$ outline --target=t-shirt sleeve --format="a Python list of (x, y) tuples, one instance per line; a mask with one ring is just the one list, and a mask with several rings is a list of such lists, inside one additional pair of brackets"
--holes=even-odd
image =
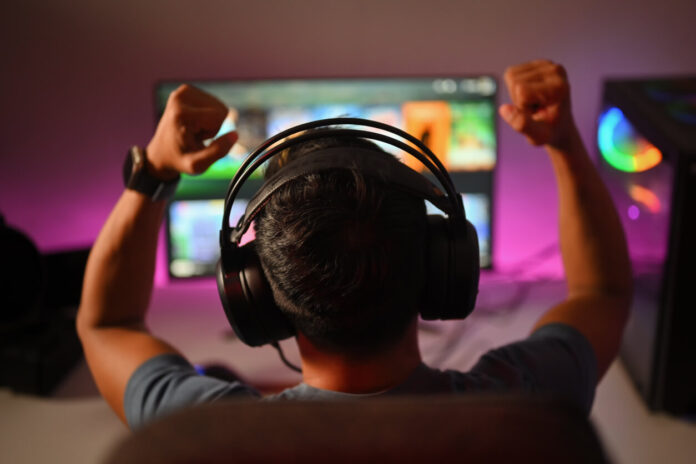
[(260, 397), (259, 393), (251, 387), (239, 381), (230, 382), (202, 375), (182, 356), (174, 354), (163, 354), (151, 358), (138, 367), (127, 383), (124, 399), (124, 409), (127, 422), (131, 429), (139, 427), (151, 420), (187, 406), (233, 397)]
[(483, 355), (465, 378), (460, 378), (469, 385), (461, 385), (461, 389), (516, 390), (550, 395), (564, 399), (575, 405), (589, 415), (594, 397), (597, 380), (597, 364), (594, 352), (589, 342), (577, 329), (563, 323), (555, 323), (542, 326), (525, 339), (490, 351)]

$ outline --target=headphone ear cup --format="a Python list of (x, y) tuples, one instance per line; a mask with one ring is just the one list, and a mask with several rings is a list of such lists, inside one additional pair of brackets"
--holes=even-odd
[(451, 298), (449, 307), (454, 310), (442, 319), (459, 319), (467, 317), (475, 308), (479, 288), (480, 270), (480, 255), (477, 231), (471, 222), (466, 219), (460, 227), (466, 232), (456, 232), (453, 242), (454, 248), (453, 252), (454, 260), (452, 267), (454, 271), (451, 275), (450, 287), (454, 289), (450, 292)]
[(293, 336), (295, 332), (291, 323), (276, 305), (270, 285), (265, 276), (255, 249), (255, 245), (253, 241), (240, 247), (234, 246), (227, 247), (222, 249), (216, 272), (218, 289), (222, 305), (227, 318), (234, 331), (241, 341), (250, 346), (258, 346), (279, 341)]
[(421, 318), (429, 320), (463, 319), (473, 311), (477, 297), (480, 271), (480, 260), (477, 234), (475, 228), (469, 221), (446, 218), (440, 215), (428, 215), (428, 224), (426, 264), (427, 277), (425, 299), (421, 306)]
[(426, 282), (424, 296), (424, 300), (421, 305), (421, 318), (428, 320), (440, 319), (440, 315), (445, 304), (448, 281), (447, 275), (449, 248), (449, 241), (445, 217), (438, 215), (428, 215), (427, 222), (426, 265)]

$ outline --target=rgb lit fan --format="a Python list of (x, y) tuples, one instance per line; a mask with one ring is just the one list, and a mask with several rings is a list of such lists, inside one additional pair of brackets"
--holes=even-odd
[(597, 136), (599, 149), (605, 160), (616, 169), (627, 172), (640, 172), (648, 170), (660, 163), (662, 159), (662, 153), (635, 130), (619, 108), (611, 107), (604, 112), (600, 117)]

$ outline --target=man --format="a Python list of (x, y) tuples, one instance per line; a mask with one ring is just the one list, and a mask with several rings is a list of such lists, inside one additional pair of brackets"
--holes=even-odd
[[(417, 315), (420, 280), (419, 218), (424, 218), (422, 200), (394, 197), (389, 187), (345, 169), (327, 174), (328, 178), (307, 176), (273, 197), (257, 223), (258, 251), (277, 303), (295, 324), (302, 363), (303, 383), (270, 399), (354, 398), (356, 394), (449, 393), (489, 390), (515, 390), (560, 395), (589, 412), (596, 385), (616, 355), (632, 298), (630, 268), (622, 228), (609, 196), (583, 146), (571, 114), (569, 84), (563, 67), (542, 59), (509, 68), (504, 75), (512, 102), (499, 107), (504, 121), (535, 145), (543, 145), (553, 165), (560, 198), (560, 240), (568, 288), (566, 300), (551, 308), (540, 318), (527, 339), (486, 353), (470, 372), (438, 371), (423, 365), (418, 348)], [(174, 347), (148, 333), (144, 323), (152, 286), (157, 236), (166, 203), (126, 188), (99, 235), (88, 261), (77, 325), (88, 362), (100, 391), (117, 414), (133, 428), (163, 413), (192, 404), (235, 396), (259, 397), (252, 387), (198, 375)], [(220, 101), (194, 88), (183, 86), (172, 93), (157, 129), (146, 150), (148, 174), (164, 181), (175, 179), (179, 173), (200, 173), (228, 151), (237, 138), (234, 133), (222, 135), (206, 147), (202, 142), (216, 134), (228, 110)], [(318, 217), (335, 213), (336, 205), (320, 208), (328, 184), (339, 205), (344, 194), (343, 216), (339, 213), (322, 222)], [(325, 272), (339, 272), (347, 266), (353, 279), (346, 283), (317, 277)], [(320, 262), (337, 246), (342, 247), (332, 271), (326, 262)], [(385, 229), (393, 240), (395, 230), (402, 229), (390, 251), (384, 240)], [(394, 294), (396, 275), (408, 283), (399, 287), (411, 295)], [(404, 265), (399, 249), (411, 251), (411, 265)], [(317, 223), (333, 226), (319, 233), (313, 229)], [(382, 210), (360, 210), (365, 205), (382, 205)], [(374, 218), (389, 216), (384, 225), (374, 225)], [(295, 212), (307, 202), (319, 206)], [(372, 250), (356, 257), (352, 254), (361, 249)], [(285, 156), (301, 160), (302, 152)], [(378, 277), (385, 285), (369, 285)], [(282, 169), (283, 158), (271, 169)], [(312, 152), (312, 146), (299, 151)]]

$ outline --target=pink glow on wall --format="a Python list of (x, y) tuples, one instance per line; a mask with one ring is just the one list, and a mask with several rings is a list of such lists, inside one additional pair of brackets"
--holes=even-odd
[[(398, 19), (390, 2), (374, 2), (368, 16), (352, 2), (311, 2), (311, 15), (292, 2), (233, 2), (196, 5), (195, 14), (181, 2), (150, 1), (98, 2), (79, 0), (72, 2), (12, 2), (0, 17), (2, 80), (0, 95), (3, 105), (0, 144), (0, 209), (9, 223), (29, 234), (43, 251), (80, 247), (91, 244), (121, 191), (120, 167), (128, 146), (147, 143), (154, 129), (153, 86), (161, 78), (226, 78), (314, 76), (379, 76), (492, 73), (501, 76), (507, 65), (544, 56), (564, 64), (571, 78), (574, 113), (580, 130), (592, 153), (602, 77), (621, 75), (696, 73), (692, 19), (696, 14), (696, 2), (676, 2), (680, 8), (665, 8), (657, 3), (641, 2), (632, 7), (633, 15), (627, 18), (623, 6), (605, 2), (511, 2), (500, 0), (455, 3), (443, 0), (399, 2)], [(557, 241), (557, 206), (553, 172), (542, 150), (527, 145), (524, 139), (500, 122), (499, 140), (500, 162), (495, 181), (494, 231), (494, 259), (499, 269), (509, 269)], [(561, 262), (556, 255), (539, 264), (539, 273), (561, 275)], [(158, 255), (157, 282), (166, 282), (162, 245)]]
[(155, 286), (161, 287), (169, 284), (169, 277), (167, 267), (167, 256), (165, 232), (164, 227), (160, 229), (156, 259), (155, 276), (154, 278)]

